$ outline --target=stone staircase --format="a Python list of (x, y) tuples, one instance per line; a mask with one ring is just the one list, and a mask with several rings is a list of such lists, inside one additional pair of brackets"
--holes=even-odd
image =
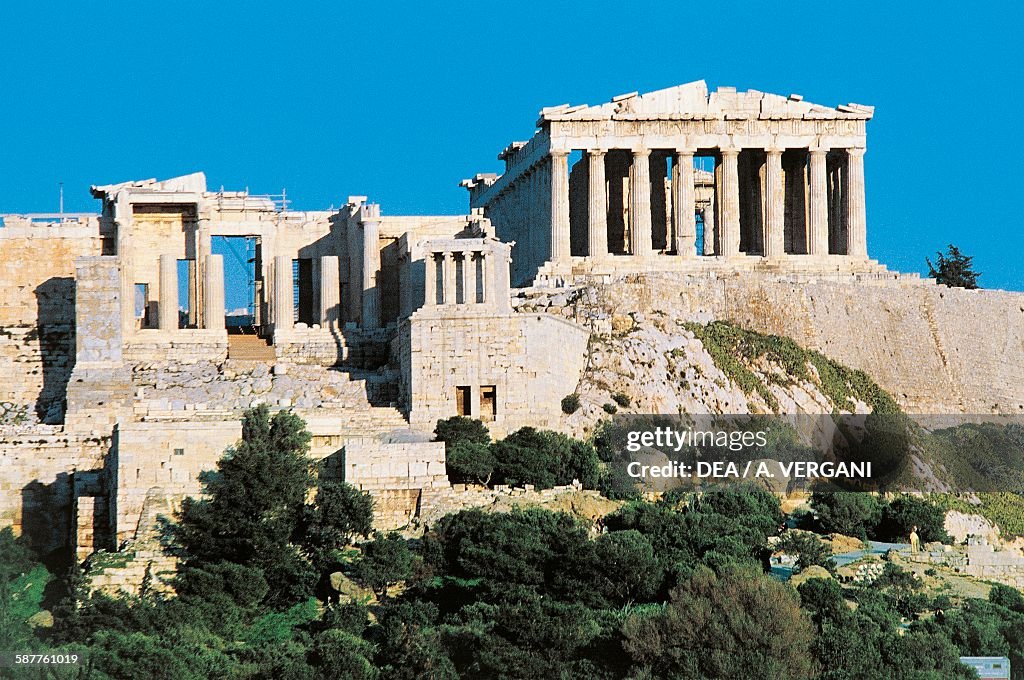
[(254, 335), (228, 335), (228, 359), (237, 361), (256, 362), (274, 362), (276, 358), (274, 348), (264, 339)]

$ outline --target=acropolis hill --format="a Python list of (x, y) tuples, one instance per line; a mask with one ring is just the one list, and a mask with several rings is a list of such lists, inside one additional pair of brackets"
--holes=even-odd
[[(0, 525), (14, 525), (44, 551), (68, 551), (79, 559), (140, 540), (185, 496), (200, 491), (199, 478), (239, 437), (241, 413), (258, 402), (299, 413), (313, 434), (311, 455), (325, 461), (324, 471), (374, 494), (381, 526), (405, 526), (451, 494), (443, 444), (430, 441), (436, 420), (459, 414), (480, 418), (499, 436), (526, 425), (582, 433), (594, 424), (610, 389), (631, 394), (635, 411), (749, 412), (772, 406), (730, 384), (683, 322), (729, 320), (750, 329), (785, 336), (869, 375), (914, 413), (1023, 413), (1024, 404), (1024, 294), (953, 289), (890, 270), (868, 256), (864, 168), (870, 106), (848, 104), (830, 108), (789, 96), (708, 88), (700, 81), (650, 93), (621, 95), (602, 105), (545, 107), (529, 140), (511, 142), (499, 153), (505, 171), (468, 178), (469, 213), (458, 216), (391, 216), (364, 196), (351, 196), (340, 210), (297, 212), (278, 199), (236, 191), (210, 191), (203, 174), (92, 186), (99, 214), (4, 215), (0, 242)], [(225, 237), (243, 245), (251, 303), (242, 316), (225, 313), (225, 262), (213, 245)], [(812, 389), (775, 386), (782, 411), (828, 412), (831, 406)], [(563, 396), (580, 393), (584, 408), (569, 417), (559, 408)], [(673, 369), (688, 378), (673, 384), (665, 378), (670, 352)], [(614, 352), (607, 339), (637, 332)]]

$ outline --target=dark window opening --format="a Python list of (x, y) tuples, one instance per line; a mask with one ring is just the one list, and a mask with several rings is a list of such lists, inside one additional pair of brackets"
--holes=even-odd
[(456, 389), (457, 415), (469, 417), (471, 414), (471, 388), (468, 386), (458, 386)]

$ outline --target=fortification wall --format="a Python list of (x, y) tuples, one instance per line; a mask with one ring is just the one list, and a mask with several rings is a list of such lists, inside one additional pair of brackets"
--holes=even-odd
[(38, 419), (48, 422), (59, 422), (62, 414), (61, 406), (75, 354), (75, 260), (78, 256), (100, 254), (101, 244), (98, 222), (86, 221), (57, 226), (30, 224), (0, 228), (0, 376), (0, 424)]
[(1003, 291), (965, 290), (916, 283), (795, 280), (769, 275), (747, 274), (740, 276), (669, 276), (652, 274), (602, 286), (599, 293), (605, 308), (615, 313), (660, 311), (698, 320), (726, 319), (760, 332), (789, 336), (805, 347), (816, 349), (846, 365), (864, 370), (912, 413), (1019, 413), (1024, 411), (1024, 300), (1024, 294)]
[(110, 447), (110, 437), (80, 438), (66, 435), (58, 427), (38, 426), (32, 431), (23, 430), (15, 434), (0, 432), (0, 526), (11, 526), (16, 534), (24, 534), (41, 553), (48, 554), (65, 548), (71, 543), (75, 487), (92, 491), (101, 483), (103, 460)]

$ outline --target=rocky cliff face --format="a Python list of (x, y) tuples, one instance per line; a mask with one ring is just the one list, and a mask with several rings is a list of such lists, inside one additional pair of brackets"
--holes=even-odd
[[(663, 374), (660, 356), (666, 351), (679, 350), (675, 364), (685, 378), (688, 363), (692, 373), (705, 360), (682, 324), (725, 320), (754, 331), (793, 339), (800, 347), (816, 351), (850, 368), (862, 370), (895, 398), (905, 412), (917, 414), (975, 413), (1024, 414), (1024, 294), (1001, 291), (972, 291), (935, 286), (915, 279), (866, 282), (850, 277), (793, 278), (757, 272), (725, 277), (653, 273), (577, 287), (558, 294), (528, 293), (516, 302), (519, 310), (543, 309), (570, 318), (612, 339), (604, 344), (609, 350), (595, 352), (597, 373), (637, 371), (638, 383)], [(726, 385), (714, 390), (709, 388), (703, 397), (680, 404), (699, 413), (714, 408), (738, 409), (741, 402)], [(670, 388), (655, 380), (644, 383), (668, 411), (677, 404), (665, 394)], [(810, 405), (814, 390), (806, 397), (797, 388), (789, 398)], [(602, 359), (599, 355), (624, 351), (623, 357)], [(616, 338), (631, 327), (630, 338)]]

